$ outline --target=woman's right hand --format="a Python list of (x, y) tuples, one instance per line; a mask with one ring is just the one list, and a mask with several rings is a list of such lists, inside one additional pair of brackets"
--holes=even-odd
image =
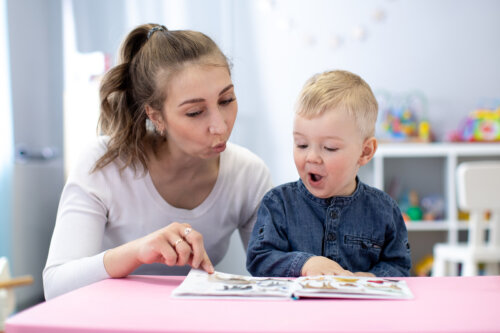
[(167, 226), (143, 237), (115, 248), (107, 251), (104, 256), (104, 263), (106, 270), (111, 277), (123, 277), (128, 275), (141, 265), (159, 262), (171, 266), (180, 266), (189, 265), (195, 268), (201, 268), (210, 273), (214, 272), (213, 266), (205, 250), (203, 243), (203, 236), (186, 223), (174, 222)]

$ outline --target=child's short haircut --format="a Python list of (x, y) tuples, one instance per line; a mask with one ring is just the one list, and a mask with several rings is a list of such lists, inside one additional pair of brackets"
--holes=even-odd
[(296, 109), (296, 114), (308, 118), (312, 118), (323, 114), (324, 112), (334, 110), (344, 110), (354, 119), (364, 138), (372, 137), (375, 133), (375, 126), (378, 110), (378, 105), (370, 86), (359, 76), (350, 72), (341, 70), (335, 70), (316, 74), (307, 81), (302, 89), (297, 102)]

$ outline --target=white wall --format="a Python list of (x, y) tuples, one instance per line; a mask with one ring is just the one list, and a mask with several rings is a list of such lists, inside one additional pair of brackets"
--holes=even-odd
[[(394, 94), (404, 94), (417, 90), (422, 92), (428, 99), (428, 115), (438, 138), (442, 140), (447, 132), (457, 127), (461, 119), (484, 101), (500, 97), (500, 19), (500, 2), (493, 0), (470, 1), (466, 0), (416, 1), (310, 0), (266, 1), (239, 1), (234, 13), (234, 46), (235, 78), (240, 108), (240, 113), (233, 137), (262, 156), (271, 168), (276, 184), (297, 179), (292, 157), (291, 126), (295, 99), (305, 80), (315, 73), (330, 69), (346, 69), (361, 75), (371, 86), (374, 91), (389, 91)], [(367, 36), (360, 41), (352, 35), (356, 27), (364, 27)], [(385, 19), (378, 21), (372, 16), (378, 12), (385, 13)], [(331, 41), (337, 35), (341, 40), (340, 45), (334, 48)]]

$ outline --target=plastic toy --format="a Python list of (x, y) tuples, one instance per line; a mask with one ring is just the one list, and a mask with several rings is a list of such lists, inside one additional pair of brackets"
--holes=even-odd
[(379, 93), (377, 96), (380, 114), (379, 121), (377, 128), (377, 135), (381, 140), (396, 141), (416, 141), (427, 142), (431, 141), (432, 136), (430, 123), (427, 119), (425, 114), (426, 110), (426, 103), (425, 99), (421, 94), (415, 93), (409, 94), (403, 98), (389, 95), (388, 93)]
[(406, 222), (415, 221), (434, 221), (443, 219), (445, 214), (445, 202), (442, 195), (434, 194), (425, 196), (420, 199), (417, 191), (411, 190), (399, 197), (398, 202), (403, 218)]
[(427, 255), (417, 262), (414, 269), (417, 276), (423, 277), (427, 276), (431, 276), (431, 273), (434, 259), (432, 255)]
[(422, 198), (421, 203), (424, 212), (423, 219), (427, 221), (434, 220), (439, 220), (444, 218), (445, 212), (445, 202), (443, 196), (435, 194), (433, 195), (429, 195)]
[(449, 141), (476, 142), (496, 142), (500, 141), (500, 106), (496, 110), (480, 109), (471, 112), (462, 123), (458, 130), (452, 132), (449, 136)]
[(402, 195), (398, 196), (398, 205), (402, 214), (403, 218), (405, 222), (409, 222), (411, 221), (410, 217), (407, 213), (408, 209), (410, 208), (410, 204), (409, 199), (408, 192), (407, 192)]
[(410, 191), (408, 195), (409, 203), (410, 205), (406, 211), (406, 213), (408, 217), (411, 221), (418, 221), (422, 220), (423, 216), (423, 212), (419, 205), (419, 197), (417, 192), (413, 190), (411, 191)]
[(424, 119), (425, 120), (420, 121), (419, 126), (419, 131), (418, 135), (421, 140), (426, 142), (430, 142), (431, 141), (431, 137), (430, 124), (428, 120)]

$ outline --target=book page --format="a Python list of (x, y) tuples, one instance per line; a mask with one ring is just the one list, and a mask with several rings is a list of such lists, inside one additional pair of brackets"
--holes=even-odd
[(326, 275), (322, 276), (301, 277), (296, 279), (294, 294), (296, 298), (304, 297), (343, 298), (401, 299), (407, 299), (414, 298), (405, 281), (401, 280), (385, 278), (370, 277), (338, 276)]
[(253, 297), (290, 298), (292, 290), (293, 280), (284, 278), (262, 278), (238, 275), (219, 272), (214, 272), (213, 274), (209, 274), (204, 271), (196, 269), (192, 269), (178, 288), (173, 291), (172, 296), (177, 297), (229, 297), (233, 298), (238, 297)]

